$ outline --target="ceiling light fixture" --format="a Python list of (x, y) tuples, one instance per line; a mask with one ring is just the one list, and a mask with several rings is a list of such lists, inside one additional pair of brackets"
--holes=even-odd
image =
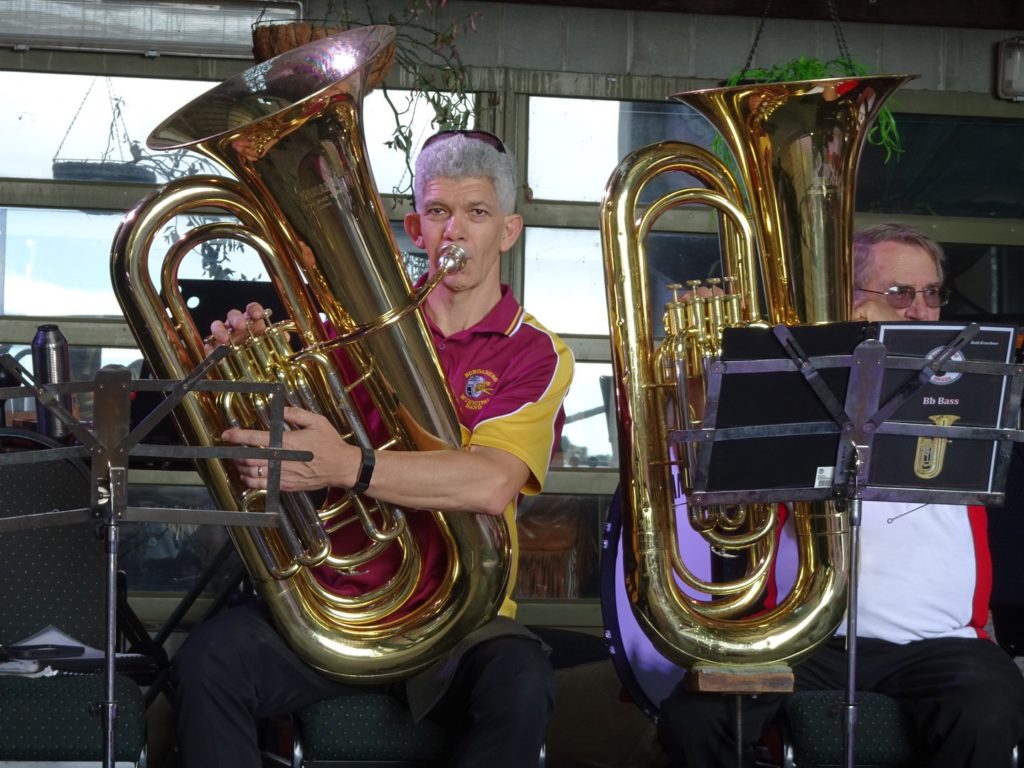
[(1024, 101), (1024, 37), (1017, 37), (1000, 42), (997, 47), (996, 72), (996, 93), (999, 98), (1015, 101)]

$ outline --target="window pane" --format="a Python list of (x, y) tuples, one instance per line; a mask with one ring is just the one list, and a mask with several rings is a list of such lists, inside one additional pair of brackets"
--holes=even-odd
[[(117, 229), (124, 216), (120, 213), (89, 213), (74, 210), (10, 208), (0, 210), (0, 224), (6, 216), (5, 239), (4, 287), (0, 314), (49, 316), (53, 315), (120, 316), (121, 312), (114, 295), (109, 272), (110, 249)], [(233, 279), (265, 279), (265, 270), (252, 249), (235, 242), (215, 241), (213, 249), (222, 262), (216, 262), (208, 247), (205, 262), (203, 255), (193, 250), (183, 261), (179, 276), (187, 278), (210, 277), (210, 270), (229, 271)], [(154, 242), (150, 273), (157, 285), (164, 252), (174, 238), (175, 231), (183, 232), (200, 223), (218, 219), (208, 217), (177, 217)]]
[[(15, 178), (56, 178), (99, 181), (130, 181), (157, 183), (184, 176), (209, 173), (225, 175), (224, 169), (192, 151), (151, 151), (144, 145), (152, 129), (184, 105), (217, 84), (212, 82), (24, 72), (0, 72), (0, 92), (5, 94), (8, 108), (0, 113), (0, 134), (8, 139), (0, 145), (0, 165), (4, 176)], [(377, 89), (364, 99), (365, 139), (379, 190), (386, 194), (409, 183), (404, 152), (386, 145), (394, 138), (397, 118), (410, 131), (414, 157), (423, 141), (434, 131), (432, 110), (424, 98), (411, 99), (409, 91)], [(47, 94), (48, 98), (40, 100), (39, 94)]]
[(0, 217), (6, 215), (4, 285), (0, 315), (121, 315), (112, 291), (108, 264), (111, 243), (122, 217), (120, 213), (86, 213), (81, 211), (10, 208), (0, 210)]
[(1019, 289), (1024, 283), (1024, 248), (989, 246), (978, 244), (950, 244), (944, 246), (946, 282), (953, 290), (949, 305), (942, 310), (943, 317), (967, 320), (998, 317), (1001, 322), (1024, 323), (1024, 293)]
[[(133, 592), (162, 593), (183, 593), (198, 585), (205, 570), (228, 540), (226, 530), (223, 526), (161, 523), (129, 523), (122, 528), (119, 561), (119, 567), (126, 572), (128, 587)], [(155, 486), (132, 484), (128, 490), (128, 503), (133, 506), (158, 508), (217, 509), (205, 487), (175, 485)], [(225, 587), (239, 560), (236, 554), (230, 554), (227, 563), (220, 568), (205, 586), (205, 591), (214, 591)]]
[(566, 422), (564, 427), (560, 456), (552, 463), (570, 467), (591, 468), (618, 466), (613, 445), (615, 430), (613, 394), (611, 388), (611, 365), (606, 363), (577, 363), (573, 381), (565, 401)]
[[(363, 103), (364, 137), (376, 184), (381, 194), (408, 194), (411, 187), (411, 174), (406, 164), (406, 153), (387, 144), (394, 140), (398, 120), (411, 138), (411, 150), (408, 157), (415, 159), (423, 142), (437, 130), (433, 109), (421, 94), (413, 98), (410, 91), (390, 89), (386, 91), (379, 89), (368, 94)], [(471, 110), (474, 102), (473, 96), (467, 96), (467, 108)]]
[(201, 169), (204, 173), (218, 172), (207, 160), (192, 152), (170, 153), (149, 151), (144, 144), (151, 130), (172, 112), (212, 86), (210, 82), (24, 72), (0, 72), (0, 92), (5, 94), (6, 108), (0, 112), (0, 134), (7, 139), (0, 144), (0, 167), (6, 177), (159, 182)]
[[(543, 323), (560, 334), (608, 335), (609, 329), (603, 258), (599, 233), (595, 230), (561, 229), (528, 227), (525, 240), (524, 305)], [(654, 293), (651, 299), (651, 321), (656, 334), (661, 334), (663, 308), (671, 296), (670, 284), (721, 276), (718, 236), (711, 234), (653, 232), (646, 243), (649, 268), (649, 283)]]
[(896, 118), (904, 152), (886, 163), (882, 149), (869, 144), (865, 148), (858, 173), (857, 210), (865, 212), (996, 218), (1024, 218), (1024, 187), (1019, 180), (1024, 165), (1024, 120), (934, 115), (898, 114)]
[[(71, 344), (69, 350), (71, 381), (91, 381), (102, 367), (109, 365), (122, 365), (131, 369), (133, 377), (139, 377), (142, 370), (142, 355), (137, 349), (87, 346)], [(37, 410), (36, 399), (29, 397), (15, 397), (2, 401), (7, 426), (32, 429), (37, 429)], [(23, 344), (0, 343), (0, 353), (9, 354), (22, 366), (30, 372), (34, 372), (30, 339)], [(85, 422), (92, 421), (94, 396), (93, 392), (80, 392), (72, 395), (75, 411), (80, 419)]]
[(596, 598), (600, 596), (600, 531), (610, 503), (610, 497), (597, 495), (566, 495), (544, 494), (540, 496), (524, 498), (520, 505), (517, 523), (519, 543), (519, 561), (515, 595), (516, 599), (567, 599)]
[(604, 283), (604, 271), (599, 232), (595, 230), (563, 229), (527, 227), (525, 235), (524, 304), (539, 321), (558, 333), (607, 335), (609, 331)]
[[(709, 149), (715, 133), (710, 124), (690, 107), (678, 102), (633, 102), (564, 98), (530, 97), (529, 113), (528, 185), (533, 199), (566, 200), (588, 202), (600, 202), (610, 176), (622, 158), (633, 150), (667, 139), (689, 142)], [(678, 184), (693, 185), (680, 174)]]
[[(59, 316), (118, 316), (122, 314), (111, 285), (109, 264), (111, 244), (124, 215), (117, 213), (97, 213), (56, 209), (0, 208), (0, 254), (4, 254), (0, 315)], [(234, 240), (215, 240), (185, 256), (179, 268), (178, 277), (183, 279), (268, 280), (267, 271), (258, 255), (251, 249)], [(155, 285), (160, 286), (160, 270), (168, 247), (178, 236), (202, 224), (227, 219), (223, 217), (190, 215), (174, 218), (155, 240), (150, 255), (150, 275)], [(416, 252), (399, 223), (392, 223), (393, 231), (411, 272), (417, 274), (425, 269), (425, 257)]]

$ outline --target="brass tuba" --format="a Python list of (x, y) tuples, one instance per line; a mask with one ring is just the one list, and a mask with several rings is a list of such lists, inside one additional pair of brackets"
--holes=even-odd
[[(862, 146), (882, 104), (909, 77), (880, 76), (750, 85), (682, 93), (672, 97), (695, 108), (718, 130), (736, 161), (737, 175), (714, 154), (686, 143), (666, 141), (632, 152), (610, 177), (601, 209), (601, 230), (610, 320), (618, 427), (626, 589), (635, 616), (655, 647), (679, 665), (763, 666), (795, 663), (832, 635), (843, 617), (848, 579), (849, 530), (844, 515), (831, 504), (800, 502), (793, 505), (799, 562), (795, 585), (786, 599), (768, 612), (751, 613), (770, 576), (776, 547), (777, 505), (688, 508), (688, 518), (712, 551), (743, 556), (745, 572), (733, 579), (700, 579), (684, 560), (677, 545), (676, 507), (691, 488), (692, 449), (669, 438), (673, 430), (699, 427), (705, 406), (705, 370), (718, 354), (722, 328), (758, 323), (787, 324), (825, 323), (852, 319), (852, 238), (855, 180)], [(706, 298), (675, 284), (676, 297), (666, 307), (664, 341), (655, 348), (645, 241), (659, 216), (671, 209), (692, 203), (710, 206), (718, 211), (725, 276), (737, 284)], [(676, 171), (689, 173), (705, 186), (671, 191), (645, 206), (640, 201), (645, 185), (662, 174)]]
[[(209, 90), (163, 122), (148, 138), (151, 148), (191, 148), (227, 167), (237, 178), (195, 177), (173, 181), (128, 212), (113, 244), (111, 269), (115, 292), (142, 351), (158, 378), (183, 379), (205, 358), (202, 334), (196, 328), (178, 286), (178, 268), (188, 251), (212, 239), (233, 238), (252, 247), (260, 256), (288, 318), (233, 349), (213, 375), (232, 381), (281, 382), (291, 403), (324, 414), (351, 444), (390, 450), (459, 450), (463, 438), (453, 399), (418, 304), (436, 278), (414, 295), (370, 170), (361, 125), (362, 98), (384, 75), (394, 54), (394, 28), (369, 26), (312, 42), (268, 60)], [(510, 566), (509, 532), (502, 517), (413, 512), (437, 530), (448, 560), (438, 585), (414, 607), (408, 602), (421, 580), (420, 545), (403, 510), (348, 492), (338, 499), (282, 493), (283, 520), (277, 528), (232, 527), (231, 537), (283, 636), (301, 658), (330, 677), (347, 682), (381, 682), (401, 678), (425, 667), (466, 634), (491, 619), (504, 599)], [(174, 415), (187, 444), (211, 447), (229, 425), (268, 429), (269, 404), (257, 398), (202, 391), (190, 393)], [(265, 494), (245, 490), (230, 462), (204, 459), (197, 467), (216, 502), (225, 510), (265, 511)], [(316, 574), (350, 575), (388, 551), (397, 563), (382, 586), (353, 595), (351, 589), (333, 589)], [(159, 269), (150, 269), (149, 252), (166, 224), (177, 216), (210, 211), (234, 219), (196, 226), (172, 245)], [(337, 549), (333, 538), (361, 525), (362, 546)], [(437, 273), (458, 267), (457, 253)]]

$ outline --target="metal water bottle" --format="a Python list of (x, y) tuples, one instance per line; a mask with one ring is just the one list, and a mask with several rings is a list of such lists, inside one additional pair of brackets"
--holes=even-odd
[[(32, 357), (35, 381), (39, 385), (46, 385), (67, 382), (71, 379), (70, 355), (68, 342), (56, 324), (45, 324), (39, 326), (32, 343)], [(47, 409), (45, 405), (36, 399), (37, 427), (39, 432), (57, 440), (63, 440), (70, 432), (68, 426)], [(68, 411), (72, 411), (72, 398), (70, 394), (58, 395), (58, 400)]]

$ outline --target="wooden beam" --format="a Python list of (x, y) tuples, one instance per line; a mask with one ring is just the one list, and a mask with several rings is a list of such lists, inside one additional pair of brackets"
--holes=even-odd
[[(963, 27), (1007, 30), (1008, 36), (1016, 32), (1024, 32), (1024, 3), (1017, 0), (986, 0), (980, 3), (966, 3), (961, 0), (930, 0), (926, 2), (904, 2), (889, 0), (836, 0), (840, 21), (855, 23), (905, 24), (921, 26)], [(761, 17), (765, 10), (765, 0), (516, 0), (521, 4), (563, 7), (581, 7), (602, 9), (677, 12)], [(829, 10), (825, 0), (771, 0), (769, 18), (785, 18), (819, 20), (830, 20)], [(499, 0), (480, 0), (480, 2), (495, 2)]]

